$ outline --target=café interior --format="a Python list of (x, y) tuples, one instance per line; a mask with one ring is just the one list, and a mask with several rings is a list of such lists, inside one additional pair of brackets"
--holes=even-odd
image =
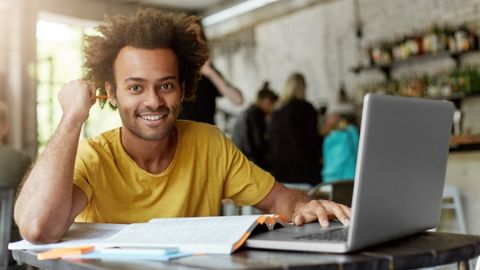
[[(0, 0), (0, 98), (9, 108), (8, 121), (11, 127), (5, 143), (28, 154), (32, 159), (41, 154), (60, 121), (61, 109), (57, 100), (57, 93), (63, 83), (82, 77), (84, 36), (97, 33), (95, 29), (106, 16), (114, 14), (133, 15), (140, 8), (153, 8), (175, 13), (186, 13), (200, 16), (210, 51), (210, 61), (229, 83), (241, 92), (244, 101), (239, 105), (220, 95), (216, 100), (215, 124), (230, 138), (238, 116), (256, 100), (258, 91), (266, 81), (272, 91), (279, 95), (286, 79), (294, 72), (302, 73), (306, 82), (305, 98), (318, 112), (319, 125), (341, 98), (349, 104), (360, 124), (363, 98), (368, 92), (431, 99), (444, 99), (453, 102), (455, 107), (446, 174), (446, 188), (438, 231), (480, 234), (480, 165), (480, 49), (479, 45), (480, 25), (480, 0), (205, 0)], [(95, 104), (81, 134), (84, 139), (122, 125), (116, 111)]]

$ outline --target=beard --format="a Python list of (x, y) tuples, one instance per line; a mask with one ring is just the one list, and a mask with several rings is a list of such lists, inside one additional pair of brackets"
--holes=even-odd
[[(179, 105), (170, 107), (166, 106), (162, 106), (154, 110), (147, 108), (143, 108), (138, 110), (134, 112), (134, 115), (129, 114), (124, 109), (123, 111), (119, 103), (118, 108), (123, 125), (127, 129), (132, 133), (138, 137), (145, 140), (150, 141), (156, 141), (168, 138), (168, 136), (171, 132), (178, 117), (180, 109)], [(144, 120), (140, 119), (140, 115), (147, 113), (158, 114), (162, 115), (163, 121), (160, 125), (154, 126), (148, 126), (143, 123)]]

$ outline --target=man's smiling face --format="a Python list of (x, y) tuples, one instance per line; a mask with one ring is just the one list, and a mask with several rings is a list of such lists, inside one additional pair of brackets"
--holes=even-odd
[(167, 48), (157, 49), (143, 49), (131, 47), (124, 47), (120, 51), (114, 63), (114, 68), (116, 87), (115, 91), (112, 91), (111, 86), (107, 86), (110, 102), (118, 107), (124, 128), (138, 137), (150, 141), (165, 139), (172, 129), (178, 116), (180, 108), (180, 104), (184, 93), (179, 77), (179, 67), (176, 55), (172, 50)]

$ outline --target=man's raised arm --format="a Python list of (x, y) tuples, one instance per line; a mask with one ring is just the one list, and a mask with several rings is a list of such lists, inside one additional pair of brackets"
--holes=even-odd
[(76, 80), (63, 85), (58, 97), (63, 113), (61, 121), (55, 133), (34, 166), (26, 180), (15, 204), (14, 217), (22, 235), (27, 241), (46, 243), (59, 241), (66, 232), (76, 217), (87, 205), (87, 198), (83, 191), (73, 184), (74, 164), (82, 126), (88, 117), (90, 108), (96, 102), (95, 88), (92, 84), (80, 80)]

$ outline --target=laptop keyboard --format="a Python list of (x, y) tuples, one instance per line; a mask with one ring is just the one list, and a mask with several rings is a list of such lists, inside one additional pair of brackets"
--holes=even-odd
[(294, 237), (294, 239), (303, 240), (312, 240), (333, 241), (337, 241), (346, 242), (348, 238), (348, 227), (342, 227), (340, 228), (322, 232), (309, 234), (300, 236)]

